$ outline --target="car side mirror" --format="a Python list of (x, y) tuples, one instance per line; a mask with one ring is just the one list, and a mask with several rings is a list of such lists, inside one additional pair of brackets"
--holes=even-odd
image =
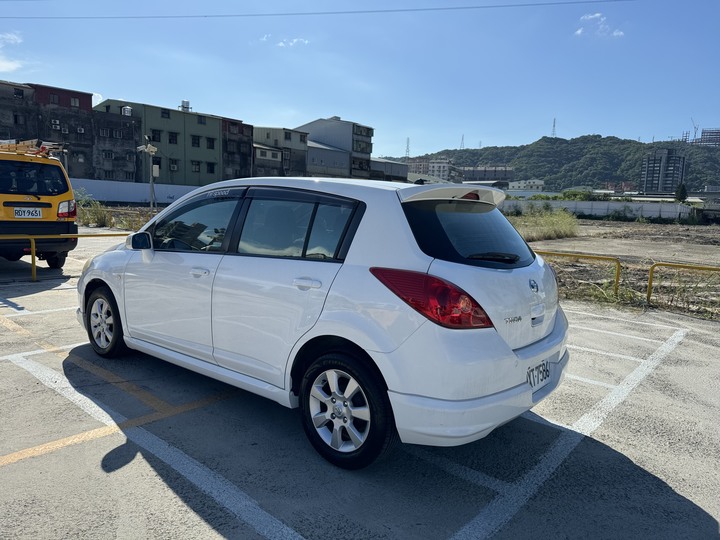
[(134, 250), (143, 250), (152, 249), (152, 243), (150, 233), (143, 231), (129, 235), (125, 245)]

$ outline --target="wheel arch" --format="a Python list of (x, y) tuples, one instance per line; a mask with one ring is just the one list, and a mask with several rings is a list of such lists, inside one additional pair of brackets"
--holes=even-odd
[(364, 366), (370, 369), (384, 389), (388, 389), (387, 383), (375, 361), (364, 349), (355, 343), (343, 337), (328, 335), (315, 337), (304, 344), (295, 355), (290, 374), (290, 394), (297, 398), (300, 394), (300, 387), (304, 374), (313, 361), (324, 354), (333, 353), (344, 353), (352, 356), (358, 360), (362, 361)]

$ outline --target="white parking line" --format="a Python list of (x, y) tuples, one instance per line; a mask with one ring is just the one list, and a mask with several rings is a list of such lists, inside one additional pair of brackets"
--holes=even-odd
[(617, 385), (615, 385), (590, 379), (568, 373), (566, 375), (567, 378), (588, 384), (607, 388), (612, 389), (616, 388)]
[(583, 315), (594, 318), (604, 319), (611, 320), (615, 322), (623, 323), (627, 323), (634, 326), (639, 325), (651, 326), (675, 330), (679, 327), (658, 323), (624, 319), (610, 316), (600, 315), (590, 313), (586, 312), (564, 309), (564, 313)]
[(650, 374), (683, 340), (689, 330), (678, 330), (603, 399), (571, 426), (571, 430), (564, 431), (547, 452), (539, 458), (538, 464), (510, 488), (491, 501), (476, 517), (454, 535), (453, 539), (468, 539), (475, 540), (487, 538), (496, 533), (516, 515), (539, 490), (585, 437), (591, 435), (603, 422), (612, 411), (625, 401), (632, 390)]
[(643, 359), (642, 358), (604, 351), (580, 346), (572, 345), (567, 345), (568, 349), (586, 352), (598, 355), (606, 356), (620, 359), (632, 361), (638, 363), (642, 363)]
[(73, 311), (77, 309), (76, 307), (69, 307), (65, 308), (60, 308), (44, 310), (37, 311), (21, 310), (15, 310), (15, 313), (6, 314), (5, 317), (9, 318), (13, 318), (31, 315), (38, 315), (58, 312), (67, 311)]
[(609, 331), (572, 324), (571, 323), (570, 328), (573, 329), (586, 330), (594, 333), (598, 333), (611, 335), (617, 337), (625, 338), (635, 340), (645, 341), (655, 343), (663, 343), (662, 339), (639, 337), (641, 336), (632, 335)]
[[(139, 427), (124, 430), (126, 438), (154, 455), (187, 479), (203, 492), (211, 497), (221, 506), (266, 538), (275, 539), (299, 539), (304, 538), (294, 530), (260, 508), (257, 502), (231, 482), (162, 439)], [(109, 426), (124, 422), (128, 419), (104, 405), (100, 406), (74, 389), (69, 381), (64, 375), (33, 360), (27, 358), (25, 354), (16, 354), (3, 357), (17, 366), (25, 370), (46, 386), (64, 397), (95, 419), (104, 424)]]

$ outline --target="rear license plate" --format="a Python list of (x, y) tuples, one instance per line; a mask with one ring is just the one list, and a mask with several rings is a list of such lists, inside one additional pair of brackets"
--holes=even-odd
[(42, 218), (42, 208), (14, 208), (14, 217), (19, 219), (28, 218)]
[(534, 392), (549, 383), (551, 376), (550, 362), (546, 360), (527, 369), (527, 381)]

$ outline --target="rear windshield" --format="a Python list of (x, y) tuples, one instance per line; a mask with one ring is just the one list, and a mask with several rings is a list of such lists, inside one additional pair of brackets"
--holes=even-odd
[(426, 200), (402, 204), (404, 211), (417, 242), (422, 251), (432, 257), (447, 261), (484, 267), (505, 269), (523, 267), (532, 263), (535, 256), (523, 239), (497, 208), (491, 205), (470, 201), (441, 201)]
[(30, 194), (40, 196), (50, 196), (65, 193), (69, 191), (68, 185), (60, 166), (42, 163), (5, 160), (0, 160), (0, 194)]

